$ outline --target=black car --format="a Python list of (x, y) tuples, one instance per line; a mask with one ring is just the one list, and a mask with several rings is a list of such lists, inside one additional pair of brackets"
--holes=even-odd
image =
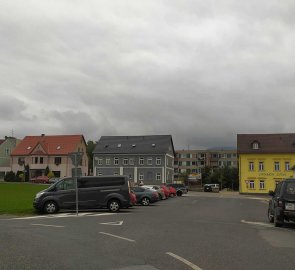
[[(128, 180), (128, 176), (85, 176), (77, 178), (78, 188), (78, 205), (79, 209), (90, 209), (107, 208), (112, 212), (116, 212), (120, 210), (120, 208), (126, 208), (132, 205), (129, 194), (130, 188), (129, 189), (130, 184)], [(70, 178), (63, 178), (46, 189), (37, 193), (34, 200), (33, 205), (36, 210), (50, 214), (56, 213), (61, 209), (76, 209), (76, 186), (74, 178), (68, 177)]]
[(278, 184), (275, 191), (270, 191), (269, 194), (273, 198), (269, 201), (268, 216), (269, 221), (277, 227), (283, 226), (285, 221), (291, 221), (295, 222), (295, 179), (286, 179)]
[(169, 186), (175, 188), (176, 190), (177, 197), (178, 196), (182, 196), (184, 194), (188, 193), (188, 190), (184, 184), (179, 184), (176, 183), (172, 184), (167, 184), (168, 188)]

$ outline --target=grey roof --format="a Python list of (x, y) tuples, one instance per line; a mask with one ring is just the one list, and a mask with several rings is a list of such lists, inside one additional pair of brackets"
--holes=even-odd
[(175, 156), (175, 152), (171, 135), (150, 135), (146, 136), (102, 136), (98, 142), (93, 152), (95, 154), (158, 154), (169, 153)]

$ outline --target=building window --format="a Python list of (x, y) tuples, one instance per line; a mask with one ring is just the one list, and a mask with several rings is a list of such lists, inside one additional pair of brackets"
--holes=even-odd
[(142, 158), (139, 158), (139, 165), (144, 165), (144, 158), (140, 157)]
[(156, 179), (157, 181), (161, 181), (161, 173), (157, 173), (156, 175)]
[(274, 170), (276, 171), (280, 171), (280, 163), (278, 162), (274, 162)]
[(114, 172), (114, 175), (120, 175), (116, 172)]
[(102, 176), (102, 172), (98, 172), (98, 176)]
[(259, 171), (264, 171), (264, 162), (259, 162)]
[(156, 165), (161, 165), (161, 158), (156, 158)]
[(259, 146), (259, 142), (256, 141), (252, 143), (252, 149), (256, 150), (260, 148)]
[(249, 169), (250, 171), (254, 171), (254, 162), (249, 162)]
[(98, 161), (98, 165), (102, 165), (102, 160), (103, 162), (102, 158), (99, 158)]
[(139, 180), (142, 181), (144, 180), (144, 174), (140, 173), (139, 176)]
[(264, 180), (260, 180), (259, 184), (260, 188), (261, 189), (265, 189), (265, 181)]
[(8, 156), (9, 156), (11, 152), (9, 148), (5, 148), (5, 155)]
[(124, 158), (123, 161), (123, 165), (128, 165), (128, 160), (129, 162), (128, 158)]
[(250, 180), (249, 183), (249, 188), (251, 189), (255, 189), (255, 184), (254, 180)]
[(106, 158), (106, 165), (110, 165), (110, 158)]
[(129, 164), (132, 165), (134, 165), (134, 159), (132, 158), (129, 159)]
[(43, 157), (40, 157), (40, 164), (43, 164)]
[(148, 158), (147, 163), (148, 165), (152, 165), (152, 158)]
[(119, 165), (119, 158), (114, 158), (114, 165)]
[(61, 157), (55, 157), (54, 161), (55, 165), (57, 165), (61, 164)]
[(290, 162), (285, 162), (285, 170), (288, 171), (290, 170)]

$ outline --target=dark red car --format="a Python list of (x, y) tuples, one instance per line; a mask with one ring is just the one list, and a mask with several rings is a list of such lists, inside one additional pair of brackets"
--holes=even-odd
[(46, 176), (39, 176), (34, 178), (31, 178), (30, 182), (31, 181), (33, 183), (39, 183), (48, 184), (49, 182), (49, 178)]
[(167, 186), (163, 185), (161, 185), (161, 187), (167, 199), (168, 198), (170, 197), (170, 190)]
[(132, 205), (136, 205), (137, 201), (135, 193), (131, 190), (129, 193), (131, 204)]
[(177, 196), (177, 192), (175, 188), (171, 186), (168, 186), (170, 187), (166, 187), (169, 189), (170, 193), (170, 197), (174, 197)]

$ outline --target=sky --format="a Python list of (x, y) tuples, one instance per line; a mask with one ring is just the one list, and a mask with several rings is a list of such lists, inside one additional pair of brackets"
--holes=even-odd
[(0, 0), (0, 138), (12, 135), (21, 139), (28, 135), (40, 135), (83, 134), (86, 140), (98, 141), (101, 136), (131, 135), (172, 135), (175, 149), (204, 149), (214, 147), (236, 147), (236, 135), (240, 133), (295, 133), (294, 109), (295, 105), (295, 0), (242, 0), (105, 0), (82, 1), (74, 0)]

